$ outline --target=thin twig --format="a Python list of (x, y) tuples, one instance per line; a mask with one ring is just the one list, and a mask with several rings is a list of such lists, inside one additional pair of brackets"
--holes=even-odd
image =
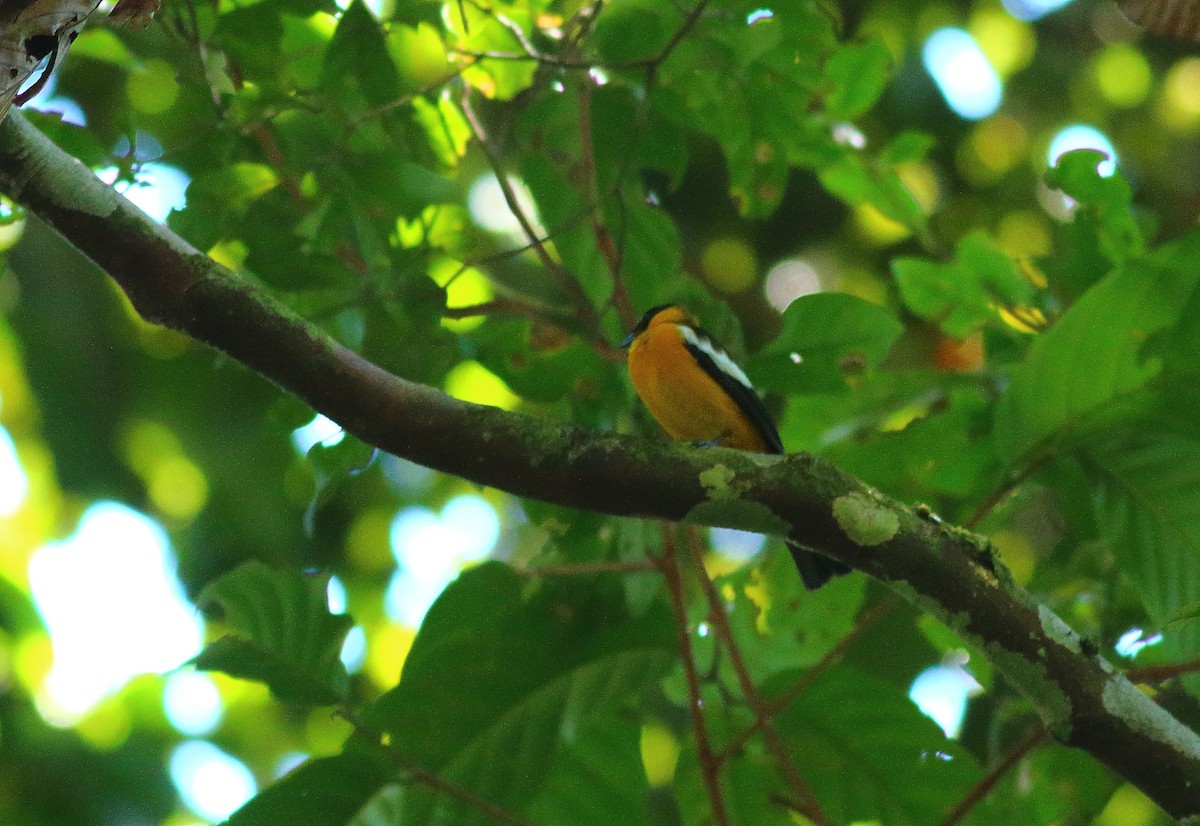
[(501, 297), (470, 305), (465, 305), (445, 308), (442, 313), (444, 318), (453, 319), (461, 319), (481, 316), (500, 315), (511, 315), (523, 317), (538, 321), (547, 321), (548, 312), (536, 306), (512, 297)]
[[(506, 315), (526, 318), (537, 323), (549, 325), (569, 335), (577, 335), (579, 331), (570, 329), (566, 325), (566, 319), (554, 311), (542, 309), (532, 304), (511, 297), (494, 299), (476, 304), (443, 309), (442, 316), (448, 319), (459, 319), (483, 316)], [(612, 362), (623, 362), (626, 357), (624, 351), (601, 336), (586, 334), (581, 337), (600, 357)]]
[(565, 69), (583, 70), (602, 68), (607, 70), (640, 69), (659, 66), (667, 59), (696, 25), (710, 0), (700, 0), (690, 11), (665, 45), (656, 54), (649, 57), (606, 63), (573, 57), (563, 57), (538, 50), (526, 39), (521, 45), (522, 52), (488, 51), (477, 51), (454, 48), (450, 49), (454, 53), (480, 60), (531, 61)]
[(259, 146), (269, 166), (278, 172), (281, 181), (294, 204), (302, 208), (307, 206), (308, 200), (302, 191), (299, 183), (289, 169), (287, 159), (278, 143), (273, 132), (266, 122), (257, 122), (248, 130)]
[(525, 819), (462, 786), (447, 780), (413, 763), (410, 758), (395, 746), (386, 742), (383, 733), (366, 725), (349, 709), (341, 709), (335, 714), (351, 724), (358, 733), (366, 737), (380, 749), (399, 767), (405, 778), (453, 798), (498, 822), (518, 826), (535, 826), (532, 822)]
[[(902, 602), (895, 594), (885, 597), (861, 615), (852, 629), (815, 665), (806, 671), (788, 691), (768, 703), (767, 707), (771, 716), (776, 715), (788, 707), (814, 682), (817, 677), (839, 660), (853, 643)], [(732, 738), (719, 755), (725, 760), (732, 754), (739, 752), (758, 730), (757, 721)]]
[(349, 126), (351, 132), (366, 121), (379, 117), (390, 112), (410, 105), (418, 98), (422, 98), (439, 90), (451, 81), (458, 77), (473, 64), (468, 63), (456, 67), (440, 79), (422, 88), (393, 100), (362, 112), (349, 119)]
[(841, 659), (850, 646), (879, 621), (902, 603), (901, 599), (893, 594), (889, 594), (859, 616), (854, 627), (815, 665), (811, 668), (783, 695), (771, 702), (772, 713), (777, 713), (787, 707), (799, 697), (817, 677)]
[(570, 298), (586, 329), (599, 330), (594, 309), (579, 284), (550, 254), (518, 200), (516, 193), (486, 132), (470, 101), (470, 87), (466, 86), (460, 104), (473, 134), (492, 170), (508, 208), (520, 225), (525, 236), (543, 265)]
[(661, 572), (661, 566), (649, 560), (633, 560), (631, 561), (615, 561), (559, 565), (539, 565), (518, 569), (518, 573), (527, 577), (550, 576), (582, 576), (607, 573)]
[(1184, 662), (1128, 669), (1124, 673), (1125, 677), (1134, 683), (1159, 683), (1186, 674), (1200, 671), (1200, 658)]
[(597, 197), (598, 186), (593, 135), (592, 102), (592, 84), (590, 78), (582, 78), (578, 84), (578, 100), (580, 143), (580, 174), (583, 191), (583, 202), (593, 205), (589, 211), (590, 222), (597, 247), (607, 266), (613, 285), (612, 298), (623, 328), (631, 329), (636, 321), (636, 315), (629, 301), (628, 293), (622, 278), (622, 255), (606, 225), (604, 205)]
[(1002, 777), (1045, 739), (1048, 733), (1045, 727), (1039, 723), (1001, 759), (994, 768), (969, 790), (951, 812), (941, 821), (941, 826), (955, 826), (986, 796)]
[(535, 826), (532, 822), (525, 819), (459, 785), (453, 783), (423, 769), (410, 767), (404, 770), (408, 777), (413, 781), (457, 800), (500, 823), (506, 823), (512, 826)]
[(676, 543), (670, 529), (663, 525), (664, 554), (658, 560), (665, 579), (675, 619), (676, 634), (689, 695), (689, 707), (697, 743), (698, 760), (715, 819), (719, 826), (731, 826), (720, 784), (720, 764), (714, 754), (703, 711), (700, 693), (700, 682), (693, 655), (682, 583), (682, 575)]
[(798, 800), (799, 811), (817, 826), (833, 826), (798, 769), (787, 745), (775, 726), (771, 711), (757, 690), (733, 633), (722, 601), (704, 566), (703, 552), (694, 530), (688, 528), (684, 532), (695, 570), (709, 606), (708, 617), (731, 662), (743, 696), (755, 716), (755, 726), (763, 732), (765, 744)]
[(979, 506), (962, 525), (969, 529), (973, 529), (1000, 503), (1014, 490), (1053, 458), (1051, 453), (1045, 453), (1037, 457), (1022, 468), (1015, 474), (1010, 476), (990, 495)]
[(659, 52), (652, 64), (656, 66), (664, 62), (696, 25), (708, 4), (709, 0), (699, 0), (687, 15), (681, 25), (674, 33), (669, 41)]
[(482, 123), (475, 111), (470, 99), (470, 88), (467, 86), (461, 99), (460, 104), (472, 132), (492, 170), (507, 206), (518, 222), (526, 238), (545, 268), (560, 278), (564, 276), (561, 268), (540, 240), (540, 236), (525, 212)]

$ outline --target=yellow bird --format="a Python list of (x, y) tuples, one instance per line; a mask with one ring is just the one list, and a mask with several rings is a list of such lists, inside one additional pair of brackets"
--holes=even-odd
[[(672, 439), (734, 448), (752, 452), (779, 454), (785, 453), (775, 423), (744, 372), (688, 312), (675, 305), (663, 305), (647, 310), (621, 346), (628, 349), (628, 368), (634, 388), (653, 417)], [(844, 564), (787, 543), (805, 586), (817, 589), (833, 576), (850, 571)]]

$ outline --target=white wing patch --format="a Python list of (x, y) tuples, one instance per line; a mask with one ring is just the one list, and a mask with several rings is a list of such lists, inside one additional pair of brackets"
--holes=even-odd
[(732, 377), (747, 388), (753, 390), (753, 385), (740, 367), (721, 349), (708, 339), (697, 334), (694, 329), (685, 325), (678, 326), (686, 342), (706, 353), (723, 372)]

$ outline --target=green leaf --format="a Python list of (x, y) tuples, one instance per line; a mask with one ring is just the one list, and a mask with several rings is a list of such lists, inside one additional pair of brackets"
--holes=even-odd
[(842, 440), (825, 451), (828, 458), (846, 471), (906, 501), (937, 502), (945, 496), (967, 502), (984, 497), (1001, 481), (1003, 467), (994, 445), (989, 425), (993, 404), (992, 395), (975, 385), (938, 390), (910, 400), (903, 413), (916, 418), (900, 430), (869, 428), (855, 438)]
[(551, 403), (570, 395), (585, 377), (595, 384), (596, 392), (602, 392), (614, 383), (611, 369), (602, 363), (595, 350), (576, 338), (564, 335), (560, 340), (538, 347), (537, 334), (531, 323), (524, 320), (492, 317), (471, 333), (469, 338), (476, 349), (474, 355), (477, 360), (502, 379), (519, 396), (532, 401)]
[(1032, 286), (1017, 269), (1013, 261), (990, 241), (984, 233), (976, 231), (969, 234), (959, 242), (954, 261), (942, 264), (916, 258), (898, 258), (893, 263), (893, 271), (904, 302), (917, 315), (934, 321), (948, 334), (960, 339), (965, 338), (996, 317), (996, 308), (1028, 302), (1032, 294)]
[(609, 225), (624, 242), (624, 254), (621, 260), (623, 273), (634, 306), (650, 307), (660, 303), (666, 298), (661, 292), (665, 273), (677, 273), (682, 265), (682, 248), (678, 228), (663, 210), (643, 203), (635, 202), (620, 210), (611, 209)]
[(835, 578), (817, 591), (809, 592), (803, 586), (789, 552), (776, 541), (756, 566), (747, 566), (720, 580), (719, 587), (727, 594), (732, 593), (731, 627), (756, 683), (782, 672), (815, 664), (835, 646), (853, 626), (866, 595), (866, 578), (852, 575)]
[[(389, 734), (409, 760), (503, 807), (519, 811), (545, 793), (554, 772), (561, 750), (571, 745), (573, 733), (586, 730), (596, 720), (619, 711), (636, 715), (642, 693), (661, 679), (675, 655), (669, 620), (660, 609), (633, 620), (623, 611), (623, 596), (610, 578), (544, 583), (537, 593), (523, 597), (524, 581), (507, 566), (488, 562), (461, 575), (432, 606), (408, 655), (399, 685), (366, 710), (367, 724)], [(415, 787), (407, 792), (402, 823), (463, 825), (488, 822), (481, 814)]]
[[(971, 755), (951, 740), (909, 700), (903, 689), (844, 665), (824, 671), (786, 711), (776, 717), (782, 733), (791, 746), (801, 776), (805, 778), (833, 822), (875, 821), (897, 826), (937, 823), (979, 777), (979, 769)], [(792, 681), (782, 677), (774, 682), (781, 687), (790, 686)]]
[[(614, 544), (618, 562), (644, 562), (654, 555), (662, 554), (663, 532), (662, 525), (648, 520), (616, 518)], [(656, 570), (642, 573), (628, 573), (621, 577), (627, 607), (632, 616), (640, 616), (649, 610), (655, 603), (663, 589), (663, 578)]]
[(1195, 602), (1191, 602), (1181, 606), (1174, 611), (1165, 626), (1166, 630), (1171, 631), (1175, 631), (1200, 618), (1200, 601)]
[(133, 67), (136, 62), (134, 55), (116, 34), (109, 28), (89, 28), (79, 34), (71, 47), (71, 55), (77, 59), (88, 58), (113, 64), (127, 69)]
[(361, 0), (355, 0), (343, 13), (329, 45), (322, 70), (322, 85), (332, 93), (342, 95), (348, 92), (359, 92), (366, 103), (372, 106), (383, 106), (398, 97), (397, 91), (400, 87), (400, 75), (389, 51), (379, 23)]
[(331, 499), (345, 481), (360, 474), (371, 464), (378, 452), (377, 448), (362, 442), (349, 434), (343, 434), (340, 441), (332, 445), (316, 443), (309, 449), (307, 457), (313, 472), (314, 490), (305, 512), (305, 525), (308, 532), (312, 533), (317, 510)]
[[(1095, 515), (1102, 536), (1115, 551), (1120, 569), (1134, 582), (1150, 618), (1165, 630), (1162, 651), (1171, 659), (1194, 659), (1200, 652), (1200, 625), (1190, 622), (1167, 626), (1192, 612), (1200, 599), (1200, 440), (1138, 427), (1120, 437), (1087, 452), (1098, 486), (1095, 498)], [(1191, 689), (1200, 689), (1196, 681), (1189, 681)]]
[[(93, 167), (101, 166), (109, 160), (110, 154), (107, 147), (101, 147), (94, 134), (82, 127), (64, 120), (62, 113), (54, 111), (43, 112), (35, 109), (27, 108), (22, 111), (25, 117), (59, 146), (88, 166)], [(93, 29), (87, 33), (111, 34), (107, 31)], [(82, 35), (71, 53), (78, 54), (78, 43), (83, 39)]]
[[(733, 826), (794, 826), (797, 822), (778, 797), (786, 791), (779, 785), (777, 769), (765, 755), (748, 751), (722, 767), (721, 784), (727, 811)], [(714, 822), (707, 789), (695, 748), (687, 748), (681, 755), (674, 785), (675, 798), (678, 802), (682, 821), (687, 826), (706, 826)]]
[(649, 823), (650, 817), (646, 796), (647, 784), (640, 747), (641, 728), (636, 722), (613, 715), (599, 716), (571, 737), (570, 741), (557, 751), (545, 786), (526, 813), (529, 821), (546, 826), (609, 826), (613, 823), (632, 826)]
[(202, 591), (198, 602), (203, 608), (217, 607), (234, 632), (210, 644), (192, 662), (199, 669), (220, 671), (236, 677), (265, 682), (275, 696), (284, 702), (313, 705), (339, 702), (347, 693), (349, 677), (339, 658), (342, 643), (353, 622), (349, 616), (329, 614), (327, 593), (328, 575), (307, 576), (295, 571), (278, 571), (252, 559), (213, 582)]
[(388, 779), (395, 769), (362, 753), (346, 752), (339, 755), (308, 761), (260, 793), (225, 822), (225, 826), (279, 826), (283, 824), (304, 824), (308, 826), (345, 826), (355, 814)]
[(236, 213), (244, 211), (256, 200), (278, 186), (279, 179), (275, 171), (267, 165), (247, 162), (240, 162), (196, 178), (189, 185), (187, 195), (190, 207), (195, 199), (200, 205), (217, 206), (225, 212)]
[[(530, 37), (534, 27), (531, 17), (538, 9), (528, 4), (505, 4), (502, 8), (507, 23), (502, 24), (497, 18), (495, 9), (464, 2), (454, 4), (448, 14), (443, 13), (441, 23), (458, 39), (450, 42), (453, 47), (473, 52), (489, 52), (520, 53), (524, 49), (508, 26), (518, 27)], [(499, 100), (508, 100), (529, 86), (539, 63), (533, 60), (495, 60), (483, 59), (462, 74), (473, 87), (489, 90), (489, 96)]]
[(927, 227), (927, 218), (913, 195), (898, 177), (893, 167), (857, 150), (842, 148), (840, 154), (820, 167), (818, 173), (821, 184), (829, 192), (850, 206), (871, 205), (886, 217), (903, 225), (915, 233), (923, 234)]
[(856, 297), (840, 293), (817, 293), (799, 297), (788, 306), (783, 315), (784, 329), (776, 338), (746, 363), (747, 373), (757, 386), (793, 395), (804, 393), (845, 391), (847, 377), (855, 377), (878, 366), (903, 331), (901, 323), (885, 308)]
[(1200, 237), (1194, 234), (1182, 242), (1166, 247), (1148, 258), (1131, 262), (1094, 285), (1052, 328), (1038, 338), (1001, 399), (996, 416), (996, 440), (1001, 454), (1011, 461), (1030, 452), (1044, 442), (1086, 432), (1090, 417), (1098, 417), (1160, 373), (1160, 359), (1143, 357), (1148, 339), (1176, 323), (1200, 276), (1182, 253), (1198, 245)]
[(912, 162), (924, 158), (935, 143), (933, 136), (923, 132), (913, 131), (906, 131), (899, 134), (886, 144), (879, 154), (879, 160), (884, 163), (893, 165)]
[(851, 120), (868, 111), (876, 102), (886, 86), (891, 59), (888, 49), (879, 40), (869, 40), (862, 43), (845, 45), (837, 50), (826, 65), (826, 78), (831, 87), (825, 101), (827, 115), (832, 119)]
[(1141, 233), (1130, 211), (1132, 196), (1130, 186), (1119, 173), (1102, 177), (1098, 167), (1106, 158), (1105, 154), (1096, 150), (1084, 149), (1066, 153), (1060, 157), (1055, 167), (1046, 173), (1046, 186), (1063, 191), (1098, 220), (1097, 230), (1101, 244), (1113, 261), (1119, 261), (1130, 255), (1140, 253), (1144, 247)]
[(597, 49), (603, 63), (620, 63), (652, 57), (660, 52), (673, 32), (683, 21), (677, 9), (656, 0), (615, 0), (604, 5), (601, 13), (596, 20), (594, 31), (588, 43)]
[[(731, 196), (743, 217), (764, 218), (776, 209), (784, 196), (791, 159), (814, 154), (808, 144), (828, 142), (830, 130), (808, 128), (817, 119), (809, 109), (823, 81), (822, 57), (833, 47), (831, 22), (816, 3), (805, 3), (776, 7), (770, 17), (759, 17), (752, 25), (722, 26), (703, 14), (693, 36), (682, 39), (660, 70), (661, 87), (655, 95), (656, 106), (663, 114), (688, 127), (712, 136), (719, 144), (727, 162)], [(748, 2), (727, 13), (743, 21), (760, 7)]]

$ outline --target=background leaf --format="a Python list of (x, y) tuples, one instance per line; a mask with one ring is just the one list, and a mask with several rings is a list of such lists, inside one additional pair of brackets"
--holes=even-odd
[(995, 318), (997, 309), (1023, 303), (1031, 297), (1032, 287), (1018, 270), (1013, 261), (1001, 251), (982, 233), (973, 233), (960, 240), (953, 263), (939, 264), (921, 259), (900, 258), (893, 261), (893, 269), (904, 303), (917, 315), (932, 320), (949, 335), (962, 339)]
[(782, 733), (792, 743), (799, 768), (832, 817), (840, 821), (878, 819), (889, 824), (936, 823), (970, 786), (978, 770), (970, 756), (944, 737), (935, 724), (919, 712), (904, 695), (891, 686), (845, 667), (826, 671), (778, 718)]
[(1053, 327), (1035, 342), (1024, 364), (1016, 371), (997, 411), (997, 445), (1010, 460), (1030, 451), (1043, 441), (1087, 426), (1088, 416), (1103, 416), (1106, 407), (1118, 403), (1156, 376), (1162, 366), (1158, 359), (1143, 357), (1144, 348), (1151, 337), (1178, 322), (1185, 298), (1195, 289), (1197, 276), (1184, 262), (1200, 239), (1194, 235), (1142, 261), (1129, 263), (1095, 285)]
[(902, 325), (884, 308), (849, 295), (834, 293), (819, 293), (800, 297), (791, 303), (783, 314), (784, 327), (780, 335), (747, 362), (746, 371), (758, 387), (794, 394), (845, 390), (847, 376), (855, 378), (864, 371), (878, 366), (902, 331)]
[[(465, 574), (433, 605), (412, 648), (399, 685), (367, 709), (366, 723), (391, 736), (393, 744), (415, 763), (504, 807), (519, 810), (535, 804), (552, 814), (566, 790), (556, 785), (554, 765), (580, 759), (572, 744), (603, 716), (638, 710), (640, 696), (662, 677), (673, 656), (668, 635), (651, 614), (632, 621), (624, 616), (619, 592), (575, 607), (567, 616), (554, 610), (570, 591), (552, 588), (532, 599), (521, 599), (521, 579), (508, 567), (490, 562)], [(406, 789), (403, 823), (486, 823), (487, 817), (420, 788)], [(623, 717), (626, 766), (606, 769), (628, 776), (637, 762), (628, 745), (638, 741), (637, 717)], [(429, 716), (430, 703), (444, 703), (452, 692), (455, 715)], [(600, 740), (599, 748), (618, 744)]]
[(388, 766), (366, 755), (349, 752), (338, 755), (312, 760), (295, 769), (225, 821), (226, 826), (273, 826), (277, 824), (302, 822), (316, 826), (345, 826), (392, 773)]
[(222, 671), (237, 677), (262, 681), (284, 702), (318, 705), (337, 702), (347, 694), (348, 674), (338, 658), (344, 638), (353, 623), (349, 616), (329, 614), (327, 593), (328, 576), (307, 576), (294, 572), (273, 570), (260, 562), (250, 561), (209, 585), (199, 598), (202, 605), (219, 608), (223, 618), (235, 631), (208, 645), (193, 662), (198, 669)]

